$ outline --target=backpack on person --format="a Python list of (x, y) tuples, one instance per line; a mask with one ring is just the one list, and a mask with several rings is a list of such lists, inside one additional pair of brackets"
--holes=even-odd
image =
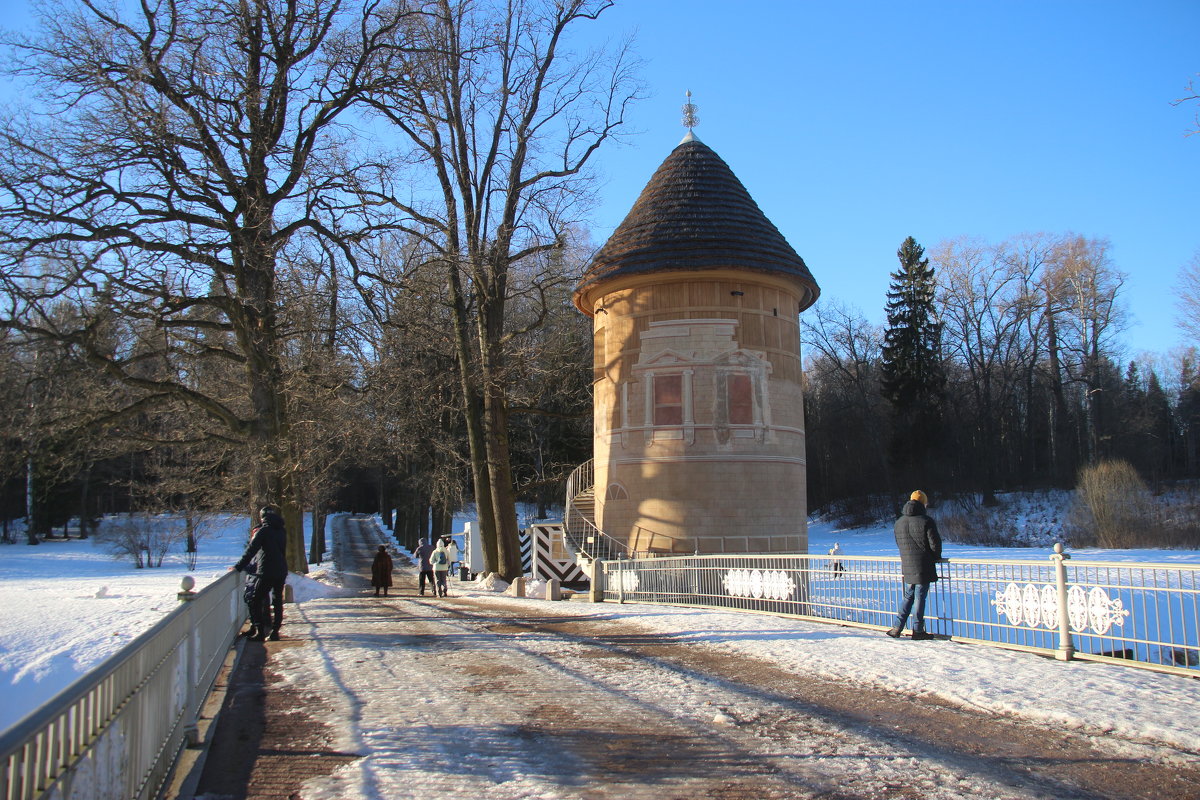
[(446, 555), (444, 550), (436, 550), (431, 556), (431, 564), (438, 565), (446, 563)]

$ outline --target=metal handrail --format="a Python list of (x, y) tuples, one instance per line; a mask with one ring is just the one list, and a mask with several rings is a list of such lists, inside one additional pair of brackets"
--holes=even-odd
[(591, 489), (594, 507), (599, 508), (603, 502), (595, 492), (595, 480), (594, 459), (590, 459), (574, 469), (567, 480), (564, 520), (564, 535), (573, 549), (593, 560), (602, 560), (620, 557), (633, 558), (643, 555), (689, 552), (692, 548), (679, 546), (686, 541), (636, 525), (631, 543), (623, 543), (601, 530), (595, 523), (579, 510), (576, 500)]
[(6, 800), (35, 800), (54, 797), (116, 797), (139, 800), (156, 797), (164, 786), (185, 743), (196, 743), (198, 715), (245, 617), (246, 607), (240, 598), (241, 574), (232, 571), (198, 593), (190, 591), (195, 582), (187, 576), (179, 596), (181, 605), (152, 627), (0, 736), (0, 782)]
[(577, 499), (589, 490), (593, 490), (593, 503), (600, 502), (594, 495), (595, 483), (594, 459), (589, 459), (578, 466), (569, 476), (566, 483), (566, 497), (564, 519), (564, 536), (572, 548), (592, 560), (601, 560), (605, 558), (614, 558), (619, 555), (628, 556), (632, 553), (629, 547), (600, 530), (593, 521), (581, 512), (576, 504)]

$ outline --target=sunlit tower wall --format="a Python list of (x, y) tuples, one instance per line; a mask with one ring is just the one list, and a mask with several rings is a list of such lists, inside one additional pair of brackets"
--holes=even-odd
[(820, 290), (802, 259), (766, 217), (721, 157), (690, 133), (658, 168), (623, 222), (593, 260), (573, 296), (578, 309), (593, 318), (595, 519), (599, 529), (638, 552), (806, 552), (807, 500), (799, 314), (815, 302)]

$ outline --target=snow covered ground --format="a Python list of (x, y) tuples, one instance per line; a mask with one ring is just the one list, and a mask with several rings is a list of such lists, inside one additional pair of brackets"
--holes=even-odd
[[(1200, 714), (1195, 681), (1118, 666), (1078, 663), (1064, 664), (1036, 656), (944, 642), (894, 642), (872, 632), (758, 615), (605, 603), (605, 611), (642, 626), (717, 648), (735, 649), (788, 667), (884, 686), (908, 693), (928, 693), (970, 706), (1052, 720), (1061, 725), (1099, 731), (1132, 731), (1183, 747), (1200, 750)], [(197, 567), (188, 572), (180, 554), (170, 554), (161, 568), (136, 570), (129, 562), (114, 560), (97, 540), (49, 541), (35, 548), (22, 544), (0, 546), (0, 729), (8, 727), (148, 628), (174, 607), (181, 577), (191, 573), (200, 588), (224, 574), (245, 547), (248, 525), (243, 518), (226, 520), (201, 546)], [(810, 552), (823, 553), (837, 540), (846, 555), (895, 555), (890, 528), (849, 531), (818, 523), (810, 527)], [(1075, 551), (1088, 559), (1200, 563), (1200, 551)], [(315, 568), (308, 578), (292, 578), (300, 603), (318, 603), (342, 582), (334, 571)], [(1047, 558), (1046, 548), (971, 548), (948, 545), (947, 557)], [(552, 607), (557, 614), (590, 614), (594, 606), (563, 602)], [(479, 603), (499, 602), (495, 594), (483, 590), (468, 592)], [(921, 647), (921, 671), (912, 670), (913, 647)], [(296, 649), (288, 658), (306, 658), (307, 649)]]
[[(1195, 680), (1085, 662), (1064, 663), (1037, 656), (945, 641), (894, 641), (874, 632), (763, 615), (631, 604), (555, 603), (509, 596), (451, 580), (451, 600), (335, 600), (311, 603), (292, 617), (293, 631), (315, 646), (287, 648), (272, 654), (277, 676), (313, 694), (314, 718), (332, 730), (332, 748), (364, 756), (327, 776), (306, 782), (303, 795), (315, 799), (435, 796), (453, 784), (456, 796), (510, 800), (575, 798), (584, 767), (579, 761), (575, 727), (592, 736), (599, 728), (589, 710), (598, 709), (619, 724), (673, 740), (685, 729), (741, 746), (792, 776), (800, 759), (807, 777), (861, 787), (902, 786), (930, 800), (976, 796), (1003, 799), (1053, 796), (1013, 786), (952, 759), (918, 757), (875, 731), (826, 728), (818, 722), (797, 739), (764, 738), (762, 723), (771, 712), (738, 687), (738, 674), (725, 681), (665, 665), (658, 659), (585, 658), (582, 644), (569, 637), (502, 623), (516, 603), (534, 620), (569, 615), (618, 627), (620, 640), (680, 644), (764, 662), (796, 675), (816, 675), (850, 686), (872, 686), (909, 698), (928, 698), (1069, 730), (1093, 742), (1105, 758), (1156, 763), (1181, 757), (1176, 749), (1200, 751), (1200, 723)], [(644, 781), (608, 786), (609, 795), (632, 799), (693, 795), (684, 777), (650, 774)], [(865, 548), (879, 533), (856, 535), (854, 541)], [(537, 720), (541, 708), (555, 709), (539, 728)], [(713, 764), (714, 777), (727, 765), (719, 757)], [(825, 546), (824, 534), (814, 537), (813, 548)], [(482, 652), (487, 668), (475, 662)]]

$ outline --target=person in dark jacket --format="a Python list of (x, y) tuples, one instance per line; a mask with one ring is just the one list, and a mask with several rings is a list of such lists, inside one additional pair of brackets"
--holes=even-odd
[(904, 592), (898, 608), (895, 623), (886, 633), (893, 638), (899, 638), (911, 612), (913, 617), (912, 639), (917, 640), (932, 638), (924, 629), (924, 608), (930, 584), (938, 579), (936, 565), (941, 560), (942, 543), (935, 521), (926, 514), (927, 497), (924, 492), (918, 490), (913, 492), (894, 527), (895, 538), (901, 556)]
[(418, 547), (413, 553), (419, 564), (419, 594), (424, 596), (427, 579), (431, 590), (436, 595), (437, 591), (433, 567), (429, 558), (435, 549), (426, 538), (420, 538)]
[[(272, 641), (279, 640), (283, 614), (283, 594), (288, 572), (286, 557), (286, 534), (283, 520), (276, 508), (268, 506), (261, 509), (259, 513), (261, 524), (252, 531), (250, 542), (245, 552), (234, 568), (240, 572), (245, 570), (253, 562), (257, 577), (255, 588), (250, 601), (251, 611), (251, 622), (255, 629), (254, 641), (262, 641), (269, 637)], [(271, 616), (272, 605), (274, 611), (273, 622)]]
[(379, 596), (381, 588), (385, 597), (388, 593), (388, 588), (392, 586), (393, 561), (388, 553), (385, 545), (380, 545), (372, 563), (372, 585), (375, 589), (375, 596)]

